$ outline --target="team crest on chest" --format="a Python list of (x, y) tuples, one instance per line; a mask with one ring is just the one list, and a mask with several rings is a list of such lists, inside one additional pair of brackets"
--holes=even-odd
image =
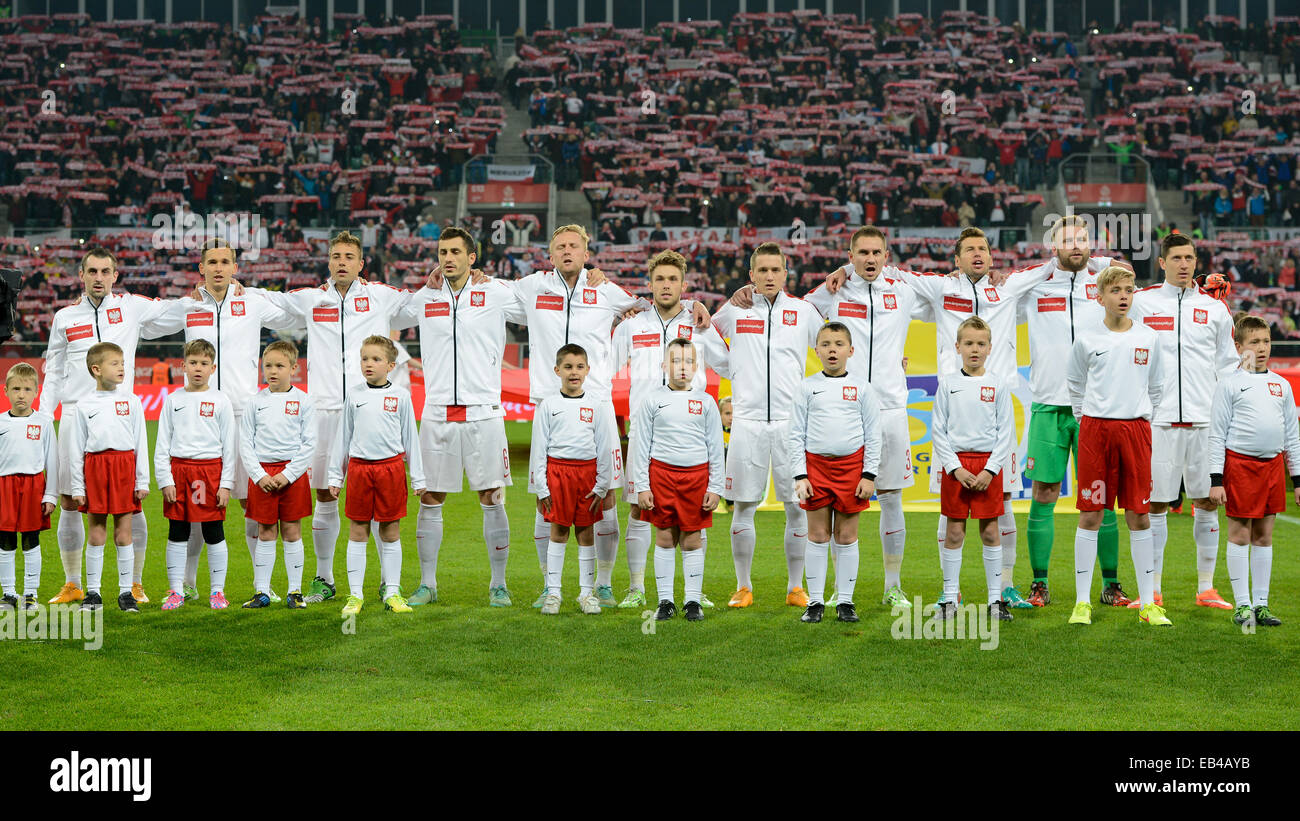
[(594, 289), (584, 288), (583, 293), (583, 304), (588, 305), (593, 305), (597, 304), (597, 291)]
[(981, 400), (984, 402), (995, 402), (995, 387), (985, 386), (981, 388)]
[(888, 310), (897, 310), (897, 299), (895, 294), (884, 294), (882, 297), (883, 307)]
[(41, 425), (27, 425), (27, 439), (37, 441), (41, 439)]
[(692, 339), (693, 330), (692, 326), (684, 323), (678, 325), (677, 334), (679, 339), (680, 338), (689, 340)]
[(1134, 363), (1140, 365), (1148, 365), (1149, 349), (1145, 348), (1136, 348), (1135, 350)]
[(857, 401), (858, 397), (858, 390), (856, 386), (845, 386), (842, 390), (843, 399), (849, 401)]
[(368, 297), (357, 297), (354, 301), (354, 308), (357, 313), (368, 312), (369, 310), (369, 302)]
[(688, 413), (695, 415), (702, 415), (702, 400), (688, 400)]
[(201, 402), (200, 407), (200, 416), (210, 418), (214, 416), (214, 410), (215, 406), (213, 402)]
[(996, 288), (988, 287), (984, 289), (987, 301), (992, 302), (1000, 302), (1000, 295)]
[(231, 316), (246, 316), (246, 309), (245, 302), (241, 301), (236, 301), (231, 303)]
[(485, 293), (480, 291), (481, 292), (471, 292), (470, 297), (470, 303), (471, 307), (483, 307), (485, 304)]
[(399, 401), (397, 397), (389, 397), (384, 397), (384, 401), (383, 405), (384, 411), (392, 413), (397, 413)]
[(284, 408), (285, 415), (295, 416), (299, 416), (300, 401), (286, 401)]
[(122, 316), (121, 309), (117, 308), (112, 308), (107, 311), (107, 319), (110, 324), (120, 324), (122, 321)]
[(590, 408), (580, 408), (579, 418), (583, 422), (587, 422), (589, 423), (593, 421), (593, 410)]
[(115, 402), (115, 411), (117, 416), (130, 416), (130, 409), (129, 402), (123, 401)]
[(1270, 394), (1276, 397), (1283, 397), (1282, 387), (1280, 383), (1269, 382), (1268, 385)]
[(1193, 319), (1196, 324), (1208, 324), (1208, 311), (1204, 309), (1194, 309), (1193, 315)]
[(798, 315), (797, 311), (789, 310), (785, 310), (783, 313), (783, 324), (789, 326), (796, 326), (797, 324)]
[(1093, 300), (1097, 299), (1099, 292), (1098, 285), (1094, 283), (1090, 283), (1085, 286), (1086, 299)]

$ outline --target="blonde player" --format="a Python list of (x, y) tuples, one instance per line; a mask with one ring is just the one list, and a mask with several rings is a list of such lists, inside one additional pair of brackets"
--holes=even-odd
[(20, 361), (10, 368), (5, 379), (5, 394), (11, 409), (0, 417), (0, 586), (4, 593), (0, 609), (17, 609), (15, 560), (20, 540), (24, 559), (24, 610), (36, 610), (38, 590), (42, 564), (39, 537), (41, 531), (50, 529), (50, 516), (57, 502), (58, 474), (58, 454), (52, 415), (31, 409), (40, 387), (38, 372), (29, 364)]
[(594, 593), (596, 561), (593, 526), (601, 520), (603, 500), (609, 492), (613, 468), (612, 452), (606, 447), (614, 421), (612, 403), (588, 394), (584, 388), (589, 370), (587, 353), (579, 344), (563, 345), (556, 355), (555, 373), (560, 379), (560, 391), (543, 399), (535, 409), (530, 458), (530, 486), (536, 488), (538, 512), (550, 523), (547, 563), (546, 594), (540, 611), (548, 616), (558, 614), (562, 595), (561, 584), (565, 549), (571, 527), (579, 544), (580, 591), (577, 603), (584, 614), (593, 615), (601, 613), (601, 603)]
[(941, 511), (946, 520), (945, 542), (940, 552), (944, 586), (938, 617), (947, 620), (955, 617), (967, 517), (979, 520), (990, 612), (1001, 621), (1013, 619), (1005, 595), (1002, 575), (1004, 570), (999, 519), (1004, 510), (1003, 479), (1014, 426), (1009, 380), (984, 368), (994, 344), (989, 324), (972, 315), (957, 326), (955, 347), (963, 362), (958, 371), (941, 375), (936, 392), (932, 424), (933, 449), (936, 464), (942, 468)]
[(306, 473), (314, 454), (315, 405), (308, 395), (291, 383), (298, 366), (299, 349), (292, 342), (276, 341), (268, 345), (263, 353), (262, 368), (267, 387), (247, 401), (240, 437), (240, 456), (248, 477), (246, 514), (259, 528), (254, 564), (254, 595), (244, 608), (258, 608), (270, 605), (270, 579), (275, 558), (277, 536), (283, 536), (285, 567), (288, 583), (285, 605), (293, 610), (306, 607), (301, 588), (305, 553), (301, 535), (301, 521), (312, 513), (312, 501)]
[(818, 331), (815, 350), (824, 370), (801, 381), (794, 402), (787, 447), (796, 484), (796, 493), (808, 517), (807, 569), (809, 602), (800, 620), (808, 624), (822, 621), (825, 606), (824, 597), (829, 552), (834, 549), (836, 568), (836, 619), (845, 622), (859, 622), (853, 599), (859, 563), (858, 519), (861, 512), (869, 508), (879, 467), (881, 446), (880, 401), (870, 383), (861, 375), (847, 371), (854, 352), (851, 332), (843, 323), (829, 322)]
[(1281, 622), (1269, 609), (1269, 586), (1272, 563), (1272, 534), (1275, 516), (1286, 509), (1286, 474), (1292, 475), (1296, 502), (1300, 505), (1300, 436), (1293, 393), (1288, 380), (1268, 369), (1271, 347), (1269, 326), (1262, 318), (1247, 315), (1237, 322), (1234, 336), (1243, 367), (1220, 381), (1215, 391), (1209, 440), (1209, 459), (1211, 475), (1210, 500), (1225, 505), (1229, 521), (1228, 570), (1236, 605), (1232, 619), (1241, 626), (1280, 626)]
[(164, 516), (170, 521), (166, 552), (169, 592), (161, 609), (174, 611), (184, 603), (183, 583), (188, 539), (195, 523), (201, 527), (204, 542), (208, 545), (208, 562), (211, 586), (209, 600), (211, 609), (226, 609), (229, 603), (223, 592), (229, 558), (223, 526), (235, 476), (237, 452), (234, 417), (231, 399), (207, 384), (215, 371), (216, 348), (204, 338), (187, 342), (183, 350), (186, 389), (168, 394), (161, 410), (154, 456), (157, 479), (164, 501)]
[(135, 557), (132, 535), (132, 514), (141, 514), (140, 502), (148, 496), (150, 482), (144, 414), (139, 397), (117, 388), (125, 381), (125, 359), (122, 348), (113, 343), (97, 343), (86, 352), (85, 363), (97, 386), (94, 393), (77, 401), (73, 417), (69, 421), (72, 452), (81, 456), (71, 460), (70, 486), (76, 509), (88, 513), (90, 525), (86, 555), (86, 590), (81, 609), (92, 610), (103, 607), (100, 590), (109, 515), (113, 517), (119, 579), (118, 607), (125, 612), (140, 612), (131, 588)]
[(656, 620), (669, 620), (676, 614), (674, 583), (677, 545), (681, 548), (685, 586), (683, 610), (688, 621), (702, 621), (702, 592), (704, 567), (703, 532), (712, 525), (712, 513), (720, 502), (724, 478), (721, 422), (715, 402), (705, 391), (692, 387), (697, 368), (695, 344), (678, 336), (667, 343), (661, 366), (668, 382), (653, 390), (638, 403), (633, 422), (639, 430), (630, 468), (634, 486), (639, 488), (637, 504), (655, 530), (655, 571), (658, 605)]
[(1134, 567), (1138, 582), (1140, 623), (1171, 626), (1163, 608), (1154, 602), (1154, 570), (1149, 515), (1151, 485), (1151, 414), (1161, 401), (1163, 385), (1160, 375), (1158, 341), (1153, 330), (1127, 317), (1135, 292), (1133, 271), (1113, 265), (1102, 272), (1097, 281), (1098, 300), (1105, 311), (1104, 322), (1080, 329), (1068, 362), (1067, 381), (1074, 415), (1079, 421), (1078, 508), (1081, 514), (1075, 540), (1076, 602), (1069, 623), (1091, 624), (1090, 586), (1097, 555), (1097, 533), (1102, 523), (1102, 512), (1118, 502), (1125, 510)]
[(345, 513), (351, 524), (346, 559), (350, 594), (342, 615), (356, 615), (362, 608), (367, 545), (372, 521), (380, 522), (378, 550), (383, 566), (382, 578), (387, 582), (381, 594), (386, 610), (401, 613), (412, 612), (400, 591), (401, 562), (400, 525), (407, 512), (407, 482), (402, 457), (404, 452), (410, 472), (410, 483), (417, 497), (426, 490), (414, 412), (410, 396), (387, 379), (396, 365), (397, 351), (391, 339), (384, 334), (367, 337), (360, 346), (360, 360), (365, 383), (351, 388), (340, 419), (340, 433), (329, 456), (328, 495), (336, 501), (346, 478), (348, 491)]

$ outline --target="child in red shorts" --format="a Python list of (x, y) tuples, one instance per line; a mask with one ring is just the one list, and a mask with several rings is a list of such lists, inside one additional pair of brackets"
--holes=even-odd
[(96, 610), (103, 606), (100, 590), (109, 515), (113, 518), (119, 580), (118, 608), (126, 612), (140, 612), (131, 590), (135, 560), (132, 530), (132, 515), (142, 515), (140, 502), (148, 496), (150, 483), (144, 413), (139, 397), (117, 390), (126, 376), (123, 350), (115, 344), (100, 342), (87, 351), (86, 367), (96, 382), (96, 391), (78, 403), (73, 418), (63, 423), (71, 426), (71, 484), (73, 500), (80, 510), (87, 513), (90, 525), (86, 553), (87, 587), (81, 610)]
[(697, 368), (696, 347), (687, 338), (673, 338), (665, 348), (663, 365), (668, 383), (649, 392), (636, 410), (637, 449), (631, 467), (635, 488), (648, 488), (638, 493), (638, 504), (655, 530), (655, 572), (658, 601), (657, 620), (668, 620), (675, 614), (674, 585), (677, 546), (681, 547), (685, 581), (684, 610), (687, 621), (703, 620), (701, 605), (704, 563), (701, 532), (712, 525), (712, 512), (719, 505), (725, 475), (721, 419), (716, 403), (705, 391), (691, 389)]
[(0, 417), (0, 585), (4, 592), (0, 610), (14, 610), (19, 606), (16, 592), (16, 553), (21, 538), (24, 560), (24, 610), (37, 610), (37, 589), (41, 573), (40, 532), (50, 528), (50, 516), (57, 501), (58, 475), (58, 455), (53, 420), (49, 414), (33, 411), (32, 404), (39, 392), (39, 374), (29, 363), (20, 362), (11, 367), (5, 377), (5, 394), (11, 409)]
[(194, 523), (200, 525), (208, 551), (211, 609), (226, 609), (229, 603), (223, 593), (229, 558), (223, 526), (234, 480), (236, 452), (233, 407), (228, 397), (207, 384), (215, 370), (216, 348), (206, 339), (193, 339), (183, 347), (186, 389), (168, 394), (161, 409), (155, 451), (155, 470), (164, 501), (164, 515), (170, 524), (166, 552), (169, 590), (161, 609), (174, 611), (184, 604), (184, 580), (188, 540)]
[(957, 327), (955, 348), (962, 359), (961, 371), (940, 377), (933, 408), (932, 429), (934, 464), (941, 467), (941, 512), (947, 519), (947, 530), (940, 554), (945, 593), (936, 616), (943, 620), (955, 618), (967, 517), (979, 519), (990, 613), (1002, 621), (1012, 620), (1008, 604), (1002, 597), (1002, 551), (999, 518), (1004, 512), (1002, 464), (1008, 459), (1014, 423), (1010, 390), (1003, 375), (987, 372), (984, 366), (992, 346), (991, 329), (982, 318), (971, 316)]
[(410, 470), (410, 483), (417, 497), (426, 490), (415, 417), (409, 392), (393, 384), (388, 377), (396, 366), (397, 350), (391, 338), (376, 335), (365, 338), (361, 346), (361, 367), (366, 383), (349, 387), (341, 416), (340, 434), (331, 451), (329, 466), (329, 495), (336, 500), (346, 478), (348, 492), (344, 512), (350, 522), (347, 563), (350, 594), (341, 614), (357, 615), (362, 608), (366, 555), (372, 520), (380, 523), (377, 548), (383, 565), (382, 579), (388, 580), (382, 595), (387, 612), (412, 613), (400, 590), (401, 561), (400, 525), (409, 507), (403, 452)]
[(787, 450), (792, 462), (800, 507), (807, 511), (808, 535), (805, 570), (810, 601), (800, 619), (807, 624), (822, 621), (828, 560), (833, 544), (836, 569), (836, 620), (847, 622), (859, 622), (853, 599), (859, 563), (858, 522), (860, 512), (869, 508), (879, 461), (881, 442), (878, 396), (863, 374), (849, 373), (846, 368), (853, 351), (851, 331), (841, 322), (829, 322), (818, 331), (815, 351), (824, 370), (802, 380), (794, 400)]
[(1275, 515), (1286, 510), (1286, 475), (1292, 475), (1296, 502), (1300, 505), (1300, 436), (1293, 393), (1287, 379), (1267, 369), (1271, 351), (1270, 328), (1262, 318), (1246, 315), (1235, 326), (1236, 346), (1243, 357), (1242, 368), (1219, 381), (1212, 404), (1209, 449), (1211, 480), (1210, 500), (1225, 506), (1229, 522), (1227, 562), (1235, 600), (1234, 621), (1245, 629), (1256, 625), (1279, 626), (1282, 622), (1270, 612), (1268, 600), (1272, 560), (1272, 535)]
[(254, 561), (254, 595), (243, 607), (258, 608), (270, 606), (271, 576), (275, 558), (277, 537), (282, 535), (288, 587), (285, 603), (291, 609), (306, 608), (301, 588), (305, 553), (301, 536), (301, 520), (312, 513), (311, 492), (306, 474), (315, 451), (315, 406), (308, 395), (290, 383), (298, 365), (298, 349), (294, 343), (282, 340), (270, 343), (264, 350), (262, 364), (267, 387), (256, 395), (246, 407), (241, 423), (240, 456), (249, 476), (246, 517), (259, 525)]
[(555, 370), (561, 381), (561, 393), (545, 397), (535, 409), (530, 454), (530, 486), (536, 490), (538, 511), (551, 526), (547, 557), (547, 592), (541, 608), (542, 615), (558, 615), (561, 599), (561, 583), (565, 550), (571, 527), (579, 545), (580, 591), (577, 603), (584, 614), (592, 615), (601, 613), (599, 599), (593, 594), (595, 574), (594, 524), (601, 520), (603, 500), (613, 476), (612, 454), (597, 444), (605, 441), (615, 423), (611, 403), (588, 399), (583, 388), (590, 367), (585, 349), (575, 344), (566, 344), (557, 351)]

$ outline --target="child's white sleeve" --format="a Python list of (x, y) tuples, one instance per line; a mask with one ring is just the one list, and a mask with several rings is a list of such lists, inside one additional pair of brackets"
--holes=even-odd
[(401, 419), (401, 431), (403, 439), (403, 445), (406, 452), (412, 490), (423, 492), (426, 488), (426, 484), (422, 460), (422, 455), (418, 439), (418, 431), (412, 403), (408, 396), (403, 396), (400, 401), (404, 409)]
[(59, 501), (57, 493), (60, 478), (58, 450), (52, 412), (43, 423), (42, 437), (45, 450), (45, 487), (42, 502), (55, 504)]
[(723, 441), (723, 435), (719, 410), (715, 402), (706, 402), (705, 421), (706, 446), (709, 459), (709, 478), (707, 491), (719, 496), (723, 494), (725, 486), (725, 467)]
[(154, 454), (155, 470), (157, 477), (159, 488), (164, 488), (175, 484), (171, 469), (170, 452), (172, 433), (172, 427), (171, 418), (174, 414), (172, 410), (174, 394), (169, 394), (164, 402), (160, 416)]
[(70, 483), (73, 497), (86, 495), (84, 473), (85, 447), (87, 439), (87, 423), (83, 413), (81, 404), (77, 403), (72, 414), (71, 425), (70, 467), (71, 473)]
[(543, 400), (535, 406), (530, 448), (530, 479), (536, 491), (537, 499), (543, 499), (549, 497), (546, 471), (547, 461), (549, 413), (547, 399)]
[[(1013, 382), (1009, 379), (1005, 379), (1002, 384), (996, 387), (994, 410), (997, 437), (995, 446), (986, 464), (986, 468), (991, 475), (996, 477), (1003, 467), (1011, 453), (1011, 444), (1015, 433), (1011, 386)], [(1009, 480), (1004, 476), (1004, 480)]]
[(878, 474), (882, 440), (879, 397), (873, 387), (867, 384), (859, 399), (860, 411), (864, 437), (863, 472), (871, 474), (873, 478)]
[(328, 466), (328, 483), (330, 487), (342, 488), (346, 474), (347, 455), (349, 451), (353, 425), (353, 405), (349, 402), (345, 402), (342, 410), (339, 433), (332, 446)]
[(596, 458), (597, 474), (593, 493), (602, 497), (609, 492), (613, 477), (613, 452), (602, 446), (612, 438), (617, 442), (616, 428), (617, 424), (613, 409), (612, 401), (600, 403), (595, 410), (593, 430), (596, 446)]
[(150, 488), (150, 477), (146, 427), (144, 417), (143, 407), (138, 397), (132, 396), (136, 422), (136, 444), (135, 448), (136, 468), (136, 490), (148, 492)]
[(649, 479), (648, 475), (654, 419), (655, 391), (642, 398), (642, 402), (637, 406), (631, 428), (638, 433), (635, 438), (636, 450), (629, 454), (629, 473), (632, 483), (632, 489), (638, 493), (649, 490)]
[(283, 473), (288, 481), (292, 483), (305, 474), (310, 466), (315, 454), (316, 445), (314, 417), (315, 413), (314, 404), (308, 396), (300, 401), (300, 427), (304, 431), (298, 452), (285, 467)]
[(1078, 419), (1082, 416), (1088, 373), (1088, 352), (1082, 339), (1076, 339), (1073, 345), (1067, 369), (1067, 384), (1071, 401), (1073, 415)]
[(256, 419), (257, 407), (255, 398), (248, 402), (240, 421), (239, 450), (239, 457), (242, 461), (244, 468), (252, 483), (256, 484), (267, 475), (256, 455)]
[(1288, 474), (1293, 477), (1300, 475), (1300, 424), (1297, 420), (1296, 409), (1293, 392), (1289, 380), (1282, 379), (1283, 392), (1284, 434)]
[(221, 415), (220, 426), (222, 438), (222, 469), (220, 481), (220, 487), (232, 491), (236, 473), (236, 461), (239, 457), (235, 443), (235, 439), (233, 406), (227, 401)]
[(796, 390), (792, 411), (792, 415), (787, 434), (787, 453), (793, 476), (797, 478), (807, 478), (806, 455), (806, 436), (809, 396), (806, 381), (801, 381)]
[(1148, 389), (1150, 400), (1152, 404), (1152, 414), (1153, 418), (1164, 394), (1164, 382), (1165, 376), (1162, 372), (1162, 365), (1159, 344), (1151, 345), (1149, 353), (1149, 384)]
[(1230, 376), (1218, 382), (1212, 399), (1211, 416), (1208, 437), (1208, 465), (1210, 474), (1221, 479), (1224, 468), (1226, 443), (1232, 416), (1232, 392), (1235, 388), (1233, 384), (1236, 380)]
[(932, 469), (937, 465), (942, 473), (949, 473), (962, 466), (951, 446), (947, 430), (948, 402), (947, 380), (941, 380), (938, 384), (932, 410), (931, 430), (932, 442)]

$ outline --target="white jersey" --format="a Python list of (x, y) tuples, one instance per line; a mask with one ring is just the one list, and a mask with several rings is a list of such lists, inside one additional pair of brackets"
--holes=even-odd
[(875, 391), (883, 409), (906, 408), (908, 395), (905, 372), (902, 363), (907, 335), (917, 304), (916, 294), (906, 281), (883, 272), (870, 282), (858, 275), (852, 266), (844, 266), (848, 278), (834, 295), (822, 284), (805, 297), (827, 320), (840, 322), (850, 329), (854, 352), (847, 365), (849, 372), (864, 375)]
[(179, 390), (168, 394), (161, 409), (154, 455), (156, 476), (159, 488), (175, 485), (171, 468), (171, 459), (223, 459), (219, 487), (228, 490), (233, 489), (236, 466), (235, 425), (232, 400), (223, 393), (210, 388), (204, 391)]
[(50, 330), (46, 359), (45, 378), (38, 403), (41, 410), (53, 414), (60, 403), (72, 405), (96, 391), (96, 383), (86, 367), (86, 354), (92, 346), (101, 342), (115, 343), (123, 349), (125, 369), (121, 390), (128, 394), (133, 393), (135, 352), (142, 333), (146, 338), (165, 335), (161, 332), (151, 333), (146, 325), (167, 311), (168, 303), (132, 294), (110, 293), (97, 306), (84, 293), (79, 303), (62, 308), (56, 312)]
[(246, 472), (255, 484), (267, 476), (267, 471), (261, 467), (262, 463), (288, 462), (282, 473), (291, 484), (308, 471), (316, 446), (314, 403), (309, 396), (298, 388), (291, 386), (287, 391), (273, 392), (268, 388), (261, 391), (250, 400), (242, 417), (239, 441), (240, 456)]
[(1133, 322), (1127, 332), (1112, 331), (1099, 322), (1095, 327), (1081, 328), (1072, 349), (1067, 370), (1067, 383), (1074, 415), (1110, 419), (1150, 419), (1154, 408), (1158, 406), (1162, 397), (1160, 354), (1156, 333), (1141, 323)]
[(341, 414), (340, 431), (331, 448), (328, 467), (330, 487), (342, 487), (350, 457), (376, 462), (405, 454), (412, 488), (418, 491), (424, 490), (425, 484), (415, 416), (410, 395), (391, 383), (383, 387), (373, 387), (364, 382), (349, 388), (346, 403)]
[(539, 499), (550, 497), (546, 473), (547, 456), (569, 460), (596, 460), (597, 473), (594, 490), (598, 496), (604, 496), (613, 480), (613, 452), (602, 445), (610, 439), (610, 432), (616, 425), (612, 404), (607, 400), (585, 392), (581, 396), (573, 397), (558, 393), (548, 396), (538, 403), (534, 415), (530, 452), (530, 481)]
[(53, 503), (57, 501), (58, 475), (58, 453), (52, 414), (36, 410), (26, 417), (13, 416), (12, 411), (0, 414), (0, 476), (45, 474), (45, 492), (42, 501)]
[(1215, 386), (1219, 378), (1231, 374), (1238, 368), (1240, 359), (1233, 340), (1234, 327), (1230, 313), (1222, 302), (1193, 287), (1184, 289), (1165, 282), (1137, 290), (1128, 316), (1155, 331), (1161, 351), (1161, 362), (1164, 396), (1151, 421), (1158, 424), (1192, 424), (1200, 427), (1208, 424)]
[(536, 272), (511, 283), (526, 314), (529, 333), (529, 364), (530, 398), (533, 402), (560, 392), (560, 381), (554, 370), (556, 352), (565, 344), (578, 344), (586, 350), (590, 370), (583, 387), (586, 395), (608, 401), (612, 395), (612, 383), (615, 370), (611, 339), (615, 319), (636, 305), (637, 300), (611, 281), (594, 288), (587, 286), (587, 271), (583, 268), (571, 289), (556, 271)]
[(71, 496), (86, 496), (84, 458), (86, 454), (112, 450), (119, 451), (134, 451), (136, 463), (136, 491), (149, 491), (150, 481), (144, 412), (139, 398), (132, 393), (126, 393), (120, 387), (115, 391), (94, 391), (77, 402), (71, 421)]
[(873, 480), (878, 472), (882, 438), (879, 401), (875, 390), (866, 380), (848, 372), (837, 377), (827, 376), (823, 370), (800, 381), (793, 406), (793, 414), (787, 437), (787, 450), (796, 478), (804, 478), (808, 473), (806, 463), (808, 453), (828, 457), (842, 457), (863, 449), (863, 473)]
[(349, 287), (345, 295), (341, 295), (334, 283), (282, 293), (253, 288), (245, 291), (265, 295), (274, 305), (297, 317), (299, 327), (307, 327), (308, 386), (318, 410), (337, 410), (346, 406), (345, 400), (354, 386), (365, 382), (360, 366), (360, 351), (362, 340), (373, 335), (389, 337), (391, 330), (411, 327), (415, 321), (402, 313), (413, 294), (384, 284), (357, 279)]
[(1300, 434), (1294, 397), (1289, 381), (1271, 370), (1260, 373), (1251, 373), (1240, 369), (1218, 381), (1214, 396), (1209, 436), (1209, 472), (1216, 475), (1214, 484), (1221, 485), (1226, 449), (1245, 456), (1268, 459), (1285, 450), (1288, 474), (1294, 477), (1300, 474)]
[(661, 386), (650, 391), (635, 408), (634, 424), (639, 432), (636, 451), (631, 457), (631, 474), (634, 488), (649, 490), (649, 460), (679, 467), (690, 467), (702, 464), (702, 456), (710, 467), (707, 491), (721, 496), (724, 491), (724, 454), (720, 416), (715, 400), (706, 391), (694, 389), (675, 391), (667, 386)]
[(505, 322), (524, 323), (527, 318), (512, 289), (506, 282), (491, 280), (481, 285), (466, 284), (458, 293), (445, 280), (441, 290), (419, 289), (403, 312), (405, 318), (418, 322), (422, 350), (425, 356), (425, 401), (421, 418), (425, 421), (471, 421), (504, 416), (501, 400), (501, 369), (506, 337)]
[(729, 357), (732, 376), (734, 418), (768, 422), (789, 420), (796, 391), (804, 375), (808, 349), (815, 346), (817, 334), (824, 322), (817, 309), (803, 300), (780, 291), (771, 303), (759, 293), (754, 294), (752, 307), (744, 310), (728, 302), (712, 317), (720, 333), (729, 340)]
[(887, 268), (885, 272), (902, 278), (913, 286), (919, 300), (928, 304), (934, 316), (938, 354), (938, 369), (940, 374), (961, 372), (963, 362), (955, 347), (958, 326), (969, 317), (977, 316), (989, 324), (991, 331), (991, 346), (986, 363), (986, 369), (1009, 377), (1017, 371), (1017, 307), (1021, 298), (1044, 281), (1055, 270), (1051, 264), (1043, 264), (1034, 267), (1013, 271), (1002, 285), (994, 286), (985, 275), (974, 281), (964, 274), (950, 276)]
[(1052, 267), (1049, 277), (1027, 293), (1020, 301), (1028, 323), (1031, 359), (1030, 385), (1033, 402), (1049, 405), (1066, 406), (1072, 404), (1063, 363), (1068, 361), (1073, 344), (1081, 329), (1101, 326), (1106, 314), (1098, 301), (1097, 275), (1112, 263), (1109, 257), (1090, 258), (1086, 268), (1076, 273), (1061, 268), (1054, 257), (1043, 265)]
[(707, 384), (706, 366), (725, 378), (730, 378), (727, 345), (715, 326), (701, 331), (695, 329), (691, 311), (680, 304), (678, 312), (665, 322), (654, 307), (620, 323), (615, 330), (613, 341), (613, 361), (616, 374), (625, 364), (629, 366), (629, 415), (634, 418), (642, 400), (652, 391), (667, 384), (667, 375), (662, 368), (667, 345), (672, 339), (680, 338), (692, 341), (697, 352), (697, 370), (691, 384), (693, 390), (705, 391)]
[(225, 298), (219, 302), (201, 286), (198, 300), (185, 298), (168, 302), (166, 311), (150, 325), (150, 329), (165, 333), (184, 332), (186, 342), (203, 339), (211, 343), (216, 351), (215, 370), (210, 381), (210, 387), (222, 391), (229, 399), (236, 415), (241, 414), (245, 404), (258, 390), (260, 379), (261, 329), (284, 330), (301, 326), (298, 317), (278, 308), (263, 295), (250, 290), (239, 296), (228, 290)]
[(932, 429), (934, 461), (941, 466), (944, 473), (951, 473), (962, 466), (956, 454), (965, 452), (990, 453), (986, 464), (990, 474), (997, 476), (1010, 454), (1011, 431), (1014, 425), (1011, 389), (1009, 380), (987, 369), (982, 376), (970, 376), (962, 368), (956, 372), (940, 375), (933, 408)]

